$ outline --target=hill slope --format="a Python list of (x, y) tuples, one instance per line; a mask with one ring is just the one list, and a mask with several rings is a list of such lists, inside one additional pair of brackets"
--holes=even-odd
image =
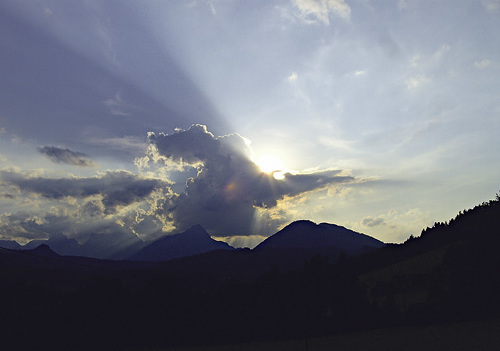
[(424, 229), (420, 237), (411, 237), (404, 244), (389, 246), (354, 263), (358, 266), (359, 278), (367, 296), (376, 309), (401, 318), (413, 315), (416, 321), (418, 315), (422, 320), (438, 322), (461, 319), (480, 318), (493, 315), (500, 312), (500, 304), (496, 296), (500, 291), (500, 256), (497, 251), (500, 246), (500, 202), (497, 195), (497, 199), (482, 204), (459, 214), (448, 222), (442, 223), (435, 223), (433, 227)]

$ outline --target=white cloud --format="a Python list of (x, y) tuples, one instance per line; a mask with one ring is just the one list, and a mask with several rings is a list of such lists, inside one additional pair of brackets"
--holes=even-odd
[(451, 50), (451, 46), (447, 44), (443, 44), (434, 54), (434, 58), (439, 59), (443, 56), (448, 52)]
[(410, 65), (413, 67), (418, 67), (420, 59), (421, 59), (420, 55), (416, 54), (417, 55), (412, 56), (410, 60)]
[(115, 150), (120, 150), (127, 151), (134, 154), (143, 153), (147, 149), (148, 145), (143, 138), (135, 136), (125, 136), (121, 137), (101, 138), (90, 137), (87, 140), (90, 144), (101, 145), (108, 147)]
[(344, 0), (294, 0), (293, 2), (300, 12), (298, 16), (299, 18), (308, 23), (314, 23), (321, 22), (328, 25), (330, 22), (329, 18), (331, 14), (338, 16), (345, 19), (350, 19), (351, 8), (346, 4)]
[(409, 4), (408, 5), (408, 0), (398, 0), (397, 5), (398, 9), (401, 10), (408, 8)]
[(476, 61), (474, 62), (474, 66), (479, 69), (485, 69), (491, 66), (492, 62), (490, 60), (486, 59), (485, 59), (481, 61)]
[(390, 210), (384, 213), (373, 216), (367, 216), (362, 219), (359, 224), (353, 224), (353, 228), (359, 228), (359, 231), (368, 230), (373, 233), (376, 232), (383, 233), (383, 235), (379, 234), (378, 237), (383, 237), (383, 241), (388, 242), (401, 242), (405, 240), (411, 235), (418, 236), (421, 230), (427, 226), (432, 222), (427, 211), (424, 211), (419, 208), (407, 208), (409, 209), (395, 210)]
[(429, 83), (433, 80), (431, 78), (424, 76), (413, 76), (405, 80), (408, 90), (414, 90), (421, 87), (421, 86)]
[(105, 100), (102, 102), (104, 106), (106, 106), (110, 114), (116, 116), (128, 116), (131, 114), (128, 110), (129, 107), (127, 103), (122, 99), (121, 92), (117, 91), (113, 97)]
[(344, 140), (340, 138), (336, 137), (333, 137), (330, 135), (326, 136), (320, 136), (318, 139), (319, 143), (324, 146), (329, 148), (340, 149), (348, 151), (354, 151), (354, 149), (351, 144), (348, 140)]
[(217, 14), (215, 6), (212, 0), (211, 2), (210, 0), (209, 4), (210, 10), (212, 14), (213, 15), (215, 16)]
[(53, 16), (53, 12), (50, 8), (46, 6), (45, 8), (44, 6), (44, 12), (48, 17), (52, 17)]
[(490, 11), (494, 11), (500, 9), (500, 0), (482, 0), (482, 3), (485, 8)]
[(298, 76), (299, 75), (295, 72), (294, 72), (289, 76), (288, 76), (287, 80), (290, 82), (292, 82), (296, 80), (297, 80)]

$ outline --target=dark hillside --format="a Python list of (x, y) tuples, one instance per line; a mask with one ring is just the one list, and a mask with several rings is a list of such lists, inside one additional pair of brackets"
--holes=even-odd
[(290, 270), (298, 252), (282, 248), (283, 252), (260, 250), (253, 252), (246, 250), (218, 251), (164, 263), (113, 261), (59, 256), (43, 247), (34, 252), (0, 249), (0, 299), (2, 303), (0, 329), (6, 349), (138, 350), (165, 349), (178, 346), (213, 345), (283, 339), (297, 339), (381, 328), (423, 326), (500, 318), (500, 275), (499, 234), (500, 202), (498, 198), (460, 214), (448, 223), (440, 223), (423, 231), (422, 235), (399, 245), (389, 245), (358, 257), (339, 255), (335, 264), (325, 255), (317, 254)]
[(365, 288), (370, 301), (380, 312), (389, 311), (403, 320), (410, 319), (414, 321), (419, 320), (423, 323), (498, 316), (500, 312), (500, 304), (496, 297), (500, 291), (500, 256), (497, 251), (500, 246), (500, 202), (498, 197), (494, 200), (490, 201), (460, 213), (453, 219), (446, 223), (437, 223), (431, 228), (424, 229), (420, 237), (411, 237), (403, 245), (392, 245), (364, 257), (353, 264), (360, 273), (360, 280)]

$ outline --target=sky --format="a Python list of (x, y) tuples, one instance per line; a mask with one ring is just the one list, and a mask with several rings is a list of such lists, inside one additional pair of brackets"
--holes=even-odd
[(213, 237), (237, 246), (253, 246), (293, 221), (301, 219), (338, 224), (386, 242), (401, 242), (437, 221), (447, 221), (461, 211), (493, 198), (500, 188), (500, 0), (293, 0), (271, 1), (215, 0), (210, 1), (52, 0), (3, 0), (0, 7), (0, 238), (24, 242), (62, 234), (83, 243), (93, 234), (135, 235), (146, 241), (185, 230), (195, 224), (202, 224)]

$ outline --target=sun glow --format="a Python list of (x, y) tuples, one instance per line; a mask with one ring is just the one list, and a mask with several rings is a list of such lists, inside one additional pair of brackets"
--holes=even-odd
[(262, 172), (269, 174), (272, 174), (275, 179), (279, 180), (284, 178), (283, 168), (283, 164), (281, 160), (275, 156), (269, 155), (265, 155), (258, 158), (255, 163), (258, 165)]

